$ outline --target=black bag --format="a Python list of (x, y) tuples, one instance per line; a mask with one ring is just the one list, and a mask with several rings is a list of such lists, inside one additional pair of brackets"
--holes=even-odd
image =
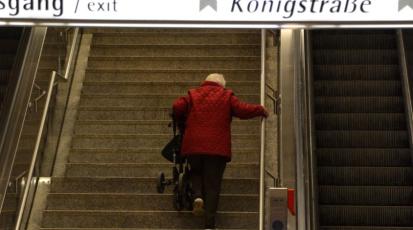
[(178, 125), (175, 119), (173, 114), (171, 115), (172, 119), (173, 133), (173, 137), (166, 145), (162, 150), (161, 153), (164, 158), (171, 162), (173, 162), (177, 164), (182, 163), (184, 162), (185, 158), (181, 156), (180, 151), (181, 153), (181, 148), (183, 136), (183, 129), (184, 129), (181, 125), (180, 132), (177, 133), (177, 127)]
[[(180, 152), (182, 139), (182, 135), (178, 134), (180, 135), (175, 135), (166, 145), (162, 150), (161, 153), (164, 158), (171, 162), (179, 163), (183, 163), (185, 158), (181, 157)], [(175, 156), (175, 161), (174, 159)]]

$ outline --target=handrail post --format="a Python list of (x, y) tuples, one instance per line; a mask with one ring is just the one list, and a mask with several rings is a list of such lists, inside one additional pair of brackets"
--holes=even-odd
[(24, 213), (30, 186), (33, 177), (33, 173), (37, 160), (38, 152), (40, 145), (41, 140), (47, 115), (47, 112), (49, 108), (51, 98), (55, 80), (56, 76), (56, 72), (54, 70), (51, 75), (51, 77), (48, 88), (45, 105), (43, 109), (40, 124), (37, 135), (33, 154), (32, 159), (28, 173), (26, 186), (25, 187), (23, 197), (21, 201), (19, 209), (16, 223), (15, 230), (20, 230), (20, 226), (22, 222), (22, 218)]
[[(261, 133), (260, 164), (260, 183), (259, 193), (260, 191), (259, 198), (259, 230), (264, 230), (264, 211), (265, 189), (265, 119), (261, 119)], [(262, 28), (261, 33), (261, 73), (260, 88), (261, 86), (260, 93), (260, 102), (262, 106), (265, 106), (265, 62), (266, 40), (266, 30)]]

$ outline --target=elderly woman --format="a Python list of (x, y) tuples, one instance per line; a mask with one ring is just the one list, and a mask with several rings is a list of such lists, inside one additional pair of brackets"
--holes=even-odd
[(231, 90), (225, 88), (225, 80), (222, 74), (215, 73), (208, 76), (201, 86), (195, 89), (189, 90), (188, 95), (178, 99), (174, 102), (173, 107), (175, 119), (179, 122), (185, 122), (185, 131), (181, 150), (181, 154), (187, 157), (191, 168), (191, 173), (190, 178), (194, 194), (193, 211), (194, 215), (200, 215), (205, 212), (205, 229), (215, 229), (215, 218), (217, 210), (222, 178), (226, 165), (231, 159), (231, 122), (233, 116), (243, 119), (248, 119), (256, 117), (267, 117), (268, 113), (263, 106), (241, 102), (234, 94)]

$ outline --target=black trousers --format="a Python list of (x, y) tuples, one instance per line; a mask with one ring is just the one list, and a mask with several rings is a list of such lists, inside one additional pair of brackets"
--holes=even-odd
[(204, 200), (205, 218), (205, 228), (215, 228), (215, 219), (218, 206), (219, 199), (221, 188), (221, 184), (226, 165), (227, 159), (224, 157), (219, 156), (201, 155), (195, 155), (187, 157), (191, 167), (191, 171), (190, 178), (192, 184), (192, 188), (194, 193), (194, 199), (198, 198), (202, 198)]

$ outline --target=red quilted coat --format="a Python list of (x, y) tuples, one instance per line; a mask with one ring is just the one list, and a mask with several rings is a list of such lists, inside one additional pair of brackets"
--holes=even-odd
[(265, 112), (264, 108), (260, 105), (249, 104), (242, 102), (234, 95), (232, 91), (226, 89), (217, 83), (209, 81), (205, 81), (200, 87), (189, 91), (188, 96), (182, 97), (178, 99), (174, 102), (173, 107), (175, 118), (179, 121), (186, 121), (186, 125), (181, 152), (185, 156), (197, 154), (216, 155), (227, 157), (229, 162), (231, 159), (231, 126), (232, 116), (243, 119), (247, 119), (259, 116), (264, 116)]

